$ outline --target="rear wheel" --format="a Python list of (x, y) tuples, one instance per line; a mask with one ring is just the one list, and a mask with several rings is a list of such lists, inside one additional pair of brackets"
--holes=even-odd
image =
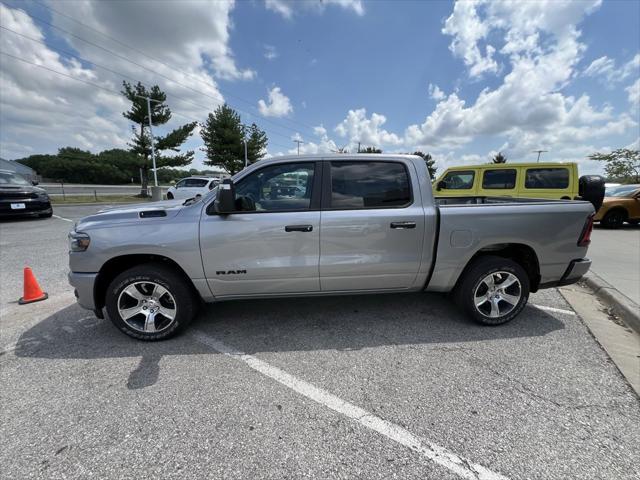
[(604, 227), (609, 228), (616, 229), (621, 227), (626, 219), (627, 215), (623, 210), (615, 209), (607, 212), (601, 221), (601, 223)]
[(485, 325), (498, 325), (506, 323), (514, 318), (522, 311), (528, 300), (530, 285), (529, 278), (525, 270), (517, 263), (507, 258), (492, 256), (479, 257), (472, 263), (466, 271), (456, 291), (457, 302), (470, 317)]
[(170, 192), (168, 192), (167, 195), (167, 199), (171, 200), (174, 199), (174, 195)]
[(191, 290), (182, 277), (173, 270), (163, 265), (151, 263), (137, 266), (123, 272), (112, 281), (106, 293), (106, 308), (110, 319), (122, 332), (136, 339), (151, 341), (166, 339), (185, 329), (195, 316), (197, 303)]

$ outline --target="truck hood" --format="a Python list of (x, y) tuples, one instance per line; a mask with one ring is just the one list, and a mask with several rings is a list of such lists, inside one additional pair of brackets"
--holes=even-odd
[(130, 223), (134, 222), (142, 224), (152, 222), (162, 222), (177, 216), (182, 210), (189, 207), (183, 206), (184, 200), (167, 200), (167, 201), (133, 204), (122, 206), (106, 208), (92, 215), (80, 219), (76, 224), (75, 229), (78, 231), (86, 231), (91, 229)]

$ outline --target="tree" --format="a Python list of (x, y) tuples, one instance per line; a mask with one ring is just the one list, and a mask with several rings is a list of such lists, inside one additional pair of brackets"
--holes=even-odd
[(373, 146), (367, 146), (369, 147), (361, 148), (358, 153), (364, 153), (381, 154), (382, 152), (382, 150), (377, 148)]
[(207, 120), (202, 126), (201, 135), (205, 146), (203, 150), (206, 152), (207, 159), (204, 163), (211, 166), (219, 166), (232, 175), (238, 172), (244, 168), (244, 140), (247, 140), (247, 158), (249, 163), (254, 163), (259, 160), (265, 155), (268, 141), (266, 134), (254, 123), (247, 127), (242, 124), (240, 115), (227, 104), (219, 105), (213, 113), (209, 113)]
[[(171, 118), (171, 110), (166, 104), (166, 94), (156, 85), (147, 90), (145, 86), (139, 82), (134, 86), (123, 80), (123, 88), (121, 92), (131, 103), (130, 110), (123, 112), (123, 116), (137, 125), (133, 129), (133, 138), (129, 144), (131, 152), (136, 156), (137, 162), (136, 166), (142, 170), (141, 196), (147, 196), (148, 184), (148, 173), (151, 167), (151, 136), (147, 130), (149, 125), (147, 101), (145, 97), (150, 97), (151, 121), (154, 126), (165, 125)], [(191, 135), (198, 122), (192, 122), (177, 128), (163, 137), (157, 137), (153, 138), (156, 155), (156, 167), (177, 167), (189, 165), (193, 159), (194, 154), (192, 150), (176, 155), (163, 155), (164, 151), (179, 152), (181, 146)]]
[(420, 151), (417, 151), (412, 154), (414, 155), (422, 157), (425, 162), (427, 168), (432, 181), (435, 178), (437, 168), (435, 164), (435, 161), (429, 153), (424, 153)]
[(492, 158), (492, 162), (495, 164), (503, 164), (507, 162), (507, 157), (500, 152), (499, 152)]
[(606, 162), (605, 171), (608, 177), (612, 179), (616, 179), (636, 183), (640, 183), (640, 151), (624, 148), (618, 149), (606, 154), (597, 152), (588, 156), (591, 159)]

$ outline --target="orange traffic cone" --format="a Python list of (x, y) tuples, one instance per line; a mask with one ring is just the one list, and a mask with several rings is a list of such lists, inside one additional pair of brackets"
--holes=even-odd
[(23, 288), (24, 292), (23, 297), (19, 299), (18, 303), (22, 305), (39, 301), (44, 300), (48, 298), (48, 294), (42, 291), (30, 267), (24, 267), (24, 286)]

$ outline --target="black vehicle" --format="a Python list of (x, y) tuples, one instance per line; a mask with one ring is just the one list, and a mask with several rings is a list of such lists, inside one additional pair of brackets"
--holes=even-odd
[(28, 216), (51, 217), (53, 212), (49, 197), (44, 189), (36, 187), (37, 182), (30, 182), (20, 175), (8, 170), (0, 170), (0, 217)]

